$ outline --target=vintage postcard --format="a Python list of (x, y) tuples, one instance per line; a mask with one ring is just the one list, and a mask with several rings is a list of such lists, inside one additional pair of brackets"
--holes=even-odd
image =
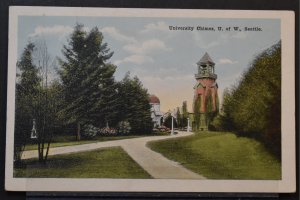
[(5, 188), (10, 191), (95, 191), (146, 192), (253, 192), (281, 193), (296, 191), (295, 142), (295, 40), (294, 13), (289, 11), (203, 10), (164, 9), (83, 8), (51, 7), (26, 7), (12, 6), (9, 15), (9, 40), (6, 161)]

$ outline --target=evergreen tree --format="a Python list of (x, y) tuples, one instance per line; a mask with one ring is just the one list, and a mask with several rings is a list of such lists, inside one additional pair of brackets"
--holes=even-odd
[[(164, 123), (164, 127), (165, 126), (170, 129), (172, 128), (172, 116), (171, 111), (165, 119)], [(177, 128), (177, 123), (175, 119), (173, 119), (173, 128)]]
[(187, 101), (183, 101), (182, 108), (182, 127), (187, 127), (187, 120), (188, 116), (187, 105)]
[(95, 27), (88, 33), (83, 29), (83, 25), (77, 24), (75, 27), (68, 44), (64, 46), (63, 51), (62, 50), (65, 59), (60, 59), (60, 62), (62, 69), (59, 73), (63, 84), (66, 103), (65, 107), (62, 112), (63, 112), (67, 119), (68, 123), (77, 123), (77, 139), (80, 140), (80, 127), (82, 124), (91, 123), (99, 127), (114, 120), (116, 114), (114, 101), (116, 98), (116, 86), (113, 75), (116, 69), (114, 65), (107, 63), (113, 54), (107, 47), (107, 43), (103, 43), (103, 34)]
[(19, 79), (16, 84), (15, 124), (14, 148), (15, 148), (14, 154), (14, 158), (16, 162), (20, 161), (22, 151), (23, 151), (28, 141), (32, 129), (33, 123), (33, 119), (37, 117), (37, 97), (39, 93), (39, 85), (41, 80), (38, 75), (38, 71), (37, 67), (33, 64), (33, 53), (35, 46), (32, 42), (27, 44), (17, 65), (19, 71), (18, 78)]
[(131, 128), (131, 133), (140, 134), (151, 133), (153, 125), (151, 117), (149, 99), (149, 95), (147, 91), (137, 77), (131, 78), (128, 72), (123, 79), (119, 84), (118, 94), (119, 98), (119, 104), (118, 102), (119, 108), (121, 121), (129, 121)]
[(178, 107), (177, 106), (176, 113), (177, 124), (179, 128), (183, 128), (183, 122), (182, 124), (183, 120), (183, 115), (184, 114), (180, 113), (180, 108)]
[(41, 80), (39, 76), (38, 75), (38, 70), (36, 66), (34, 65), (33, 60), (33, 53), (35, 46), (33, 43), (29, 42), (25, 48), (20, 60), (17, 64), (17, 66), (21, 73), (20, 78), (20, 82), (16, 84), (24, 89), (20, 92), (20, 94), (27, 95), (37, 95), (38, 91), (39, 84)]

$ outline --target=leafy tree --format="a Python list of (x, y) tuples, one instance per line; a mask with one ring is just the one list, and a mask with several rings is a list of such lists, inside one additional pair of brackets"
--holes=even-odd
[[(165, 119), (164, 123), (164, 127), (165, 126), (171, 129), (172, 127), (172, 117), (170, 113)], [(178, 127), (177, 124), (176, 120), (174, 118), (173, 121), (173, 126), (174, 128)]]
[(77, 139), (80, 140), (80, 128), (81, 124), (91, 123), (99, 127), (103, 126), (114, 118), (116, 114), (114, 105), (114, 101), (116, 98), (116, 86), (113, 75), (116, 69), (114, 65), (107, 63), (113, 54), (107, 47), (107, 43), (103, 43), (103, 34), (95, 27), (88, 33), (83, 29), (83, 25), (77, 24), (75, 27), (68, 44), (64, 46), (63, 51), (64, 59), (60, 59), (60, 64), (62, 68), (59, 72), (64, 89), (66, 105), (62, 112), (66, 117), (68, 123), (77, 123)]
[(38, 70), (33, 61), (33, 53), (35, 46), (33, 43), (29, 42), (25, 48), (20, 59), (17, 64), (17, 67), (19, 71), (18, 78), (19, 79), (16, 84), (16, 90), (15, 125), (14, 148), (14, 158), (16, 162), (20, 161), (22, 151), (24, 150), (25, 146), (28, 142), (32, 128), (33, 124), (33, 120), (37, 115), (37, 97), (39, 93), (39, 86), (41, 79), (38, 75)]
[(42, 162), (47, 162), (49, 150), (54, 134), (57, 133), (61, 134), (61, 131), (63, 131), (63, 116), (60, 116), (59, 112), (63, 107), (64, 103), (62, 97), (63, 93), (62, 92), (62, 85), (57, 81), (53, 81), (47, 88), (43, 88), (40, 93), (42, 97), (39, 101), (40, 101), (40, 115), (37, 121), (38, 123), (38, 140), (39, 160)]
[(187, 107), (187, 101), (183, 101), (182, 108), (182, 126), (185, 127), (187, 126), (187, 120), (188, 116)]
[[(19, 80), (16, 86), (16, 111), (15, 146), (17, 150), (15, 152), (22, 152), (26, 144), (30, 142), (38, 144), (38, 153), (39, 161), (45, 163), (47, 159), (53, 132), (57, 126), (58, 118), (57, 114), (59, 109), (58, 106), (61, 101), (59, 101), (61, 94), (58, 89), (58, 83), (49, 86), (48, 78), (49, 68), (51, 64), (51, 58), (47, 50), (46, 42), (42, 41), (38, 41), (35, 43), (29, 43), (25, 49), (20, 60), (17, 65), (20, 71)], [(20, 160), (21, 156), (21, 153), (16, 153), (15, 160)], [(35, 130), (35, 138), (31, 138), (31, 134), (34, 126)]]
[(142, 134), (151, 132), (153, 126), (151, 116), (149, 100), (149, 95), (147, 91), (137, 77), (131, 78), (128, 72), (123, 79), (119, 84), (118, 91), (118, 101), (117, 105), (119, 106), (119, 115), (120, 121), (128, 121), (130, 125), (131, 129), (131, 133)]
[(216, 130), (228, 131), (235, 130), (233, 120), (232, 114), (232, 110), (234, 109), (233, 105), (231, 102), (233, 101), (232, 96), (232, 95), (229, 89), (226, 88), (223, 93), (223, 106), (221, 110), (215, 118), (214, 118), (212, 123), (211, 126)]
[(52, 59), (48, 51), (46, 42), (43, 40), (39, 40), (35, 41), (36, 47), (34, 51), (35, 60), (38, 64), (39, 74), (41, 81), (39, 86), (38, 95), (36, 98), (37, 105), (36, 108), (37, 112), (35, 120), (36, 120), (37, 137), (38, 151), (39, 162), (44, 164), (47, 160), (51, 141), (55, 130), (58, 117), (57, 115), (58, 111), (59, 98), (60, 93), (55, 89), (58, 84), (57, 83), (52, 85), (50, 83), (49, 76), (51, 68), (55, 64), (54, 59)]
[(183, 128), (183, 122), (182, 124), (183, 120), (183, 115), (184, 114), (180, 113), (180, 109), (181, 108), (177, 107), (176, 112), (176, 119), (178, 120), (176, 120), (178, 127)]
[(176, 116), (177, 119), (176, 122), (178, 127), (182, 128), (187, 127), (187, 120), (188, 116), (187, 107), (187, 101), (183, 101), (181, 109), (181, 113), (180, 110), (179, 106), (177, 109)]
[(222, 121), (225, 130), (230, 128), (241, 135), (253, 137), (263, 141), (270, 150), (280, 158), (281, 136), (281, 43), (279, 42), (256, 56), (248, 70), (244, 73), (243, 77), (237, 86), (231, 89), (224, 97)]

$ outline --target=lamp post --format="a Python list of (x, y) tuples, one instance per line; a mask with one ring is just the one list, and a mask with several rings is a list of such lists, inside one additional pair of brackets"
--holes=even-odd
[(174, 119), (173, 115), (171, 115), (172, 119), (172, 124), (171, 135), (174, 135)]

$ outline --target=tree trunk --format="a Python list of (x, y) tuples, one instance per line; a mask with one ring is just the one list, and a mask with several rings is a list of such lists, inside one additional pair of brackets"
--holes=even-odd
[(80, 129), (80, 124), (81, 123), (77, 122), (77, 141), (80, 141), (81, 140)]
[(48, 157), (50, 146), (51, 141), (49, 139), (46, 151), (46, 154), (44, 159), (46, 163)]
[(43, 159), (43, 153), (42, 155), (43, 151), (41, 149), (41, 144), (39, 140), (38, 145), (38, 155), (39, 161), (40, 163)]

